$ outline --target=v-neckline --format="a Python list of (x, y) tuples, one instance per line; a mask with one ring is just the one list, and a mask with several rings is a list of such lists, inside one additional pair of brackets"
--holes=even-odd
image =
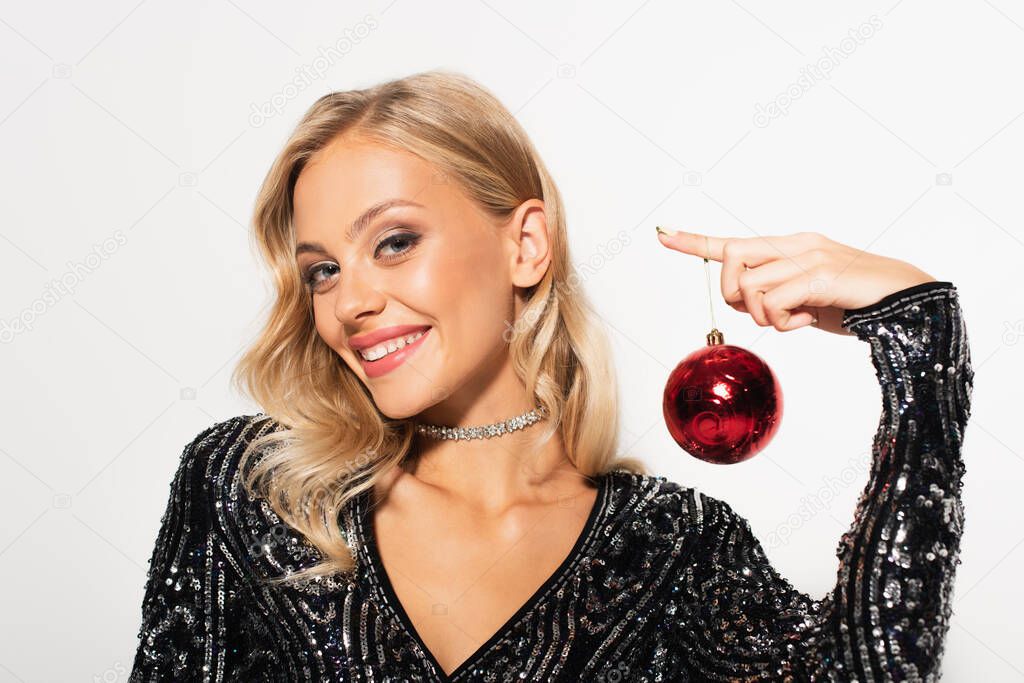
[(375, 533), (375, 523), (367, 502), (372, 500), (373, 488), (368, 488), (357, 498), (356, 523), (361, 539), (360, 547), (375, 579), (374, 583), (383, 593), (384, 599), (391, 607), (401, 624), (406, 636), (412, 639), (429, 661), (438, 679), (444, 682), (454, 681), (466, 671), (477, 664), (510, 630), (526, 613), (534, 609), (551, 590), (557, 588), (568, 575), (573, 566), (588, 548), (608, 506), (611, 472), (593, 476), (597, 484), (595, 500), (589, 512), (583, 528), (567, 555), (553, 572), (534, 592), (492, 635), (457, 666), (450, 674), (446, 673), (431, 650), (427, 647), (397, 595), (381, 559)]

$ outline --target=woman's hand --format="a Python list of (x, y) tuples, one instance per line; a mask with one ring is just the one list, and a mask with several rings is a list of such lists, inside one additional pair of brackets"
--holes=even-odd
[(659, 240), (667, 248), (722, 263), (721, 290), (726, 302), (736, 310), (749, 313), (759, 326), (773, 326), (782, 332), (809, 325), (838, 334), (850, 334), (841, 325), (844, 310), (858, 308), (875, 303), (889, 294), (936, 279), (909, 263), (859, 250), (834, 241), (816, 232), (801, 232), (790, 235), (743, 238), (721, 238), (680, 231), (673, 234), (658, 227)]

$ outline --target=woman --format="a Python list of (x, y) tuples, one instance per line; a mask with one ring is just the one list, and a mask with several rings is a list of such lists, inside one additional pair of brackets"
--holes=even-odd
[(186, 445), (151, 561), (132, 680), (294, 681), (723, 680), (931, 680), (938, 676), (963, 525), (961, 441), (969, 413), (973, 374), (956, 288), (907, 263), (850, 248), (813, 233), (758, 239), (716, 239), (682, 234), (659, 236), (664, 247), (722, 262), (722, 296), (761, 325), (784, 331), (810, 325), (865, 340), (884, 396), (871, 473), (850, 529), (841, 539), (836, 589), (820, 601), (798, 591), (774, 570), (745, 518), (724, 501), (646, 472), (638, 460), (617, 457), (617, 403), (608, 349), (571, 268), (561, 196), (523, 130), (491, 93), (460, 74), (434, 70), (363, 90), (327, 94), (310, 108), (270, 170), (256, 204), (256, 240), (273, 274), (277, 296), (262, 335), (240, 362), (235, 379), (266, 412), (215, 423)]

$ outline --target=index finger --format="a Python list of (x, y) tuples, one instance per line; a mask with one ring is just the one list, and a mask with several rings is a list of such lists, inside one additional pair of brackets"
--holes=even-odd
[(666, 233), (664, 228), (657, 226), (659, 238), (663, 244), (677, 251), (716, 261), (722, 263), (724, 256), (724, 246), (727, 239), (690, 232), (676, 231), (674, 235)]

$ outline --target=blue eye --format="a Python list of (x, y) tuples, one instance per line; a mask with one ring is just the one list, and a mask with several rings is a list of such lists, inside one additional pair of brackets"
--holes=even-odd
[(375, 249), (375, 256), (379, 254), (382, 247), (389, 245), (394, 246), (400, 246), (404, 244), (408, 246), (389, 256), (384, 257), (385, 261), (390, 260), (412, 249), (418, 241), (419, 237), (412, 233), (399, 233), (390, 236), (379, 243)]
[(318, 274), (328, 269), (338, 269), (337, 265), (329, 262), (325, 263), (316, 264), (308, 269), (303, 279), (308, 288), (315, 288), (324, 281), (317, 279)]

